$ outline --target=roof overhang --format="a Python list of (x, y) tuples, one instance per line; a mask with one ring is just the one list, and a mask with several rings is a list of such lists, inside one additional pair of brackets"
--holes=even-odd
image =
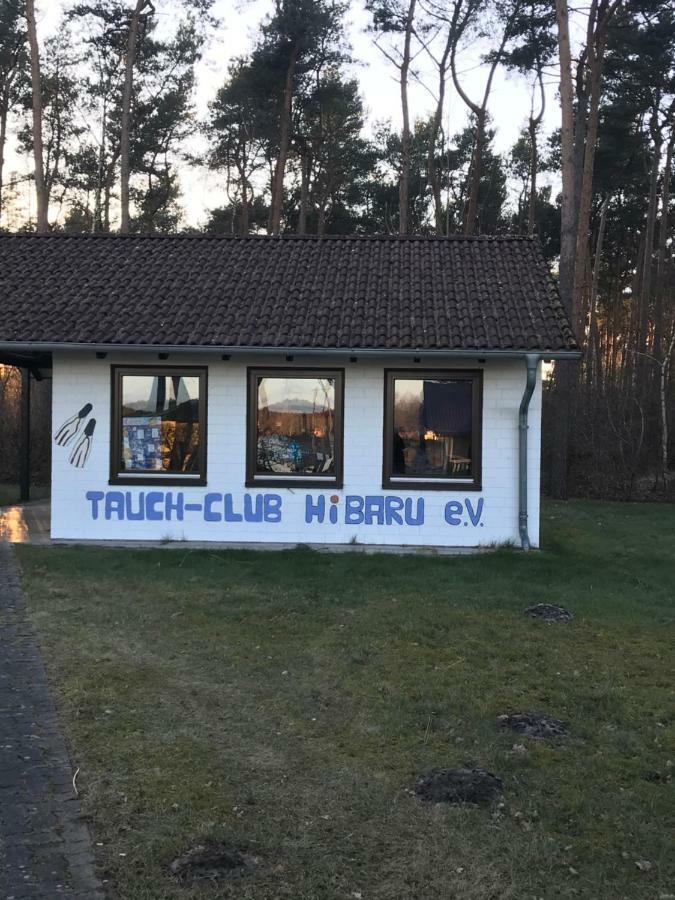
[(0, 364), (2, 364), (30, 370), (37, 380), (41, 380), (43, 376), (43, 372), (51, 369), (52, 365), (51, 351), (41, 351), (24, 349), (24, 345), (14, 344), (16, 345), (8, 345), (8, 349), (0, 349)]
[(522, 359), (534, 355), (546, 360), (579, 360), (582, 355), (580, 350), (514, 349), (481, 349), (368, 348), (265, 347), (261, 346), (170, 345), (48, 342), (0, 342), (0, 363), (39, 369), (50, 367), (53, 352), (149, 354), (231, 356), (253, 355), (314, 357), (321, 356), (373, 359), (398, 359), (411, 357), (428, 360), (455, 359)]

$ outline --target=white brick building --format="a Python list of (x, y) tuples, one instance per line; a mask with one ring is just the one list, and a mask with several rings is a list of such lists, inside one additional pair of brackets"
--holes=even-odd
[(52, 538), (73, 540), (193, 541), (472, 547), (504, 542), (538, 547), (542, 360), (579, 355), (570, 328), (535, 243), (520, 239), (271, 239), (15, 237), (13, 270), (0, 276), (0, 291), (11, 300), (8, 321), (0, 326), (0, 359), (50, 373), (53, 380)]

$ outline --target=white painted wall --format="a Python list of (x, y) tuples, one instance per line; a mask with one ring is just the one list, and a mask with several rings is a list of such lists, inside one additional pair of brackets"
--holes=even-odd
[[(518, 409), (525, 383), (525, 363), (521, 360), (488, 361), (482, 366), (465, 359), (455, 368), (483, 368), (483, 488), (481, 492), (381, 489), (384, 372), (385, 365), (379, 361), (351, 363), (327, 357), (298, 359), (297, 365), (322, 367), (339, 366), (345, 369), (344, 484), (342, 490), (291, 488), (245, 489), (247, 365), (294, 367), (280, 358), (256, 356), (222, 362), (219, 355), (173, 356), (167, 365), (208, 365), (208, 483), (206, 487), (145, 487), (109, 485), (110, 390), (111, 364), (157, 364), (157, 354), (110, 354), (101, 361), (91, 351), (54, 353), (53, 386), (53, 432), (88, 401), (97, 422), (91, 454), (84, 470), (69, 464), (71, 447), (58, 447), (52, 440), (52, 537), (58, 539), (160, 540), (164, 539), (243, 542), (348, 543), (469, 547), (510, 541), (518, 544)], [(282, 499), (281, 522), (207, 522), (201, 512), (185, 512), (183, 521), (120, 521), (116, 515), (106, 519), (103, 501), (98, 504), (98, 518), (93, 518), (94, 503), (86, 498), (87, 492), (131, 492), (135, 509), (139, 494), (152, 490), (175, 495), (182, 491), (185, 503), (202, 503), (207, 493), (231, 493), (235, 510), (242, 510), (244, 494), (278, 494)], [(346, 496), (392, 496), (424, 500), (424, 525), (344, 524)], [(539, 493), (541, 402), (541, 369), (530, 409), (529, 454), (529, 530), (533, 547), (539, 544)], [(306, 495), (314, 497), (338, 495), (339, 523), (305, 522)], [(459, 501), (464, 508), (459, 525), (446, 524), (444, 513), (448, 501)], [(480, 521), (474, 525), (464, 506), (467, 497), (476, 511), (480, 497), (484, 501)], [(412, 368), (409, 358), (387, 361), (386, 367)], [(426, 359), (420, 367), (433, 367)]]

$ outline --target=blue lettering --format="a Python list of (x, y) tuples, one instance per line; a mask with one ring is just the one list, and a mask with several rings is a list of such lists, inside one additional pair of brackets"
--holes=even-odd
[(124, 513), (125, 499), (122, 492), (112, 491), (114, 492), (107, 492), (105, 498), (105, 516), (106, 520), (110, 520), (113, 516), (113, 514), (116, 515), (118, 520), (124, 520)]
[(307, 494), (306, 496), (305, 511), (305, 523), (310, 524), (315, 517), (320, 524), (323, 523), (325, 515), (325, 497), (320, 494), (315, 502), (311, 495)]
[(338, 520), (338, 508), (336, 504), (331, 504), (329, 511), (329, 519), (332, 524), (336, 524)]
[(164, 493), (156, 491), (151, 491), (146, 494), (145, 502), (146, 512), (146, 519), (150, 521), (163, 521), (163, 512), (157, 508), (164, 500)]
[[(247, 522), (263, 522), (263, 498), (260, 494), (253, 497), (247, 493), (244, 497), (244, 520)], [(254, 509), (253, 502), (255, 500), (255, 507)]]
[(176, 512), (176, 519), (181, 522), (184, 518), (184, 496), (183, 492), (179, 492), (176, 496), (176, 500), (174, 501), (172, 492), (167, 492), (165, 496), (165, 518), (170, 521), (172, 518), (172, 513)]
[(417, 508), (416, 515), (413, 515), (413, 504), (415, 501), (411, 498), (407, 498), (405, 501), (404, 515), (405, 521), (407, 525), (416, 526), (424, 524), (424, 498), (418, 498), (416, 502), (417, 504)]
[(264, 513), (265, 521), (275, 523), (280, 522), (281, 520), (282, 499), (280, 495), (274, 494), (264, 494)]
[(482, 497), (478, 499), (476, 510), (474, 511), (470, 498), (465, 498), (465, 506), (471, 522), (474, 527), (479, 524), (482, 514), (484, 501)]
[(223, 519), (221, 513), (214, 511), (213, 507), (222, 501), (222, 495), (217, 493), (207, 493), (204, 499), (204, 520), (208, 522), (219, 522)]
[(404, 502), (402, 498), (394, 496), (387, 496), (385, 499), (385, 523), (388, 525), (394, 524), (403, 525), (403, 520), (400, 511), (404, 509)]
[(104, 493), (100, 491), (87, 491), (85, 497), (91, 504), (91, 511), (92, 519), (97, 520), (99, 515), (99, 503), (104, 497)]
[(445, 508), (444, 515), (446, 523), (453, 526), (461, 525), (461, 517), (463, 510), (463, 506), (461, 502), (452, 500), (445, 504)]
[(376, 519), (376, 524), (380, 525), (384, 524), (385, 519), (384, 514), (384, 498), (380, 496), (366, 496), (365, 501), (365, 510), (364, 523), (368, 525), (373, 524), (373, 520)]
[(347, 495), (345, 498), (345, 524), (362, 524), (364, 520), (363, 509), (364, 501), (362, 497), (355, 495)]
[(224, 494), (224, 520), (227, 522), (239, 522), (243, 520), (242, 514), (234, 512), (232, 494)]
[[(125, 507), (126, 519), (132, 521), (141, 521), (145, 519), (144, 502), (145, 495), (142, 491), (138, 495), (134, 495), (131, 491), (127, 491), (125, 495)], [(133, 500), (137, 498), (137, 509), (134, 509)]]

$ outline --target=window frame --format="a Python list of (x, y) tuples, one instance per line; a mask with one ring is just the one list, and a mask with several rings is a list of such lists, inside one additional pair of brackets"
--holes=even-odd
[[(145, 364), (143, 365), (111, 365), (111, 420), (110, 443), (110, 467), (109, 484), (135, 486), (165, 485), (182, 486), (205, 486), (207, 482), (207, 458), (208, 424), (207, 420), (208, 400), (208, 366), (174, 366)], [(190, 376), (199, 378), (199, 395), (198, 408), (200, 428), (200, 437), (198, 453), (199, 471), (196, 475), (156, 473), (143, 471), (133, 474), (122, 471), (122, 378), (127, 375), (136, 376), (158, 375), (163, 376), (169, 375)]]
[[(482, 491), (482, 441), (483, 419), (483, 369), (423, 369), (384, 369), (383, 453), (382, 484), (383, 489), (455, 491), (461, 488), (466, 491)], [(471, 438), (473, 475), (467, 479), (446, 477), (442, 479), (425, 476), (397, 476), (393, 474), (393, 430), (394, 408), (394, 383), (395, 379), (416, 380), (440, 380), (448, 378), (454, 378), (472, 381), (472, 425)]]
[[(343, 487), (344, 458), (344, 392), (345, 368), (289, 367), (264, 367), (256, 366), (247, 368), (247, 412), (246, 435), (246, 487), (302, 487), (319, 489), (323, 487), (339, 489)], [(336, 462), (334, 474), (321, 474), (313, 476), (277, 473), (269, 475), (256, 474), (257, 447), (258, 378), (273, 378), (284, 377), (331, 378), (335, 379), (335, 446)]]

